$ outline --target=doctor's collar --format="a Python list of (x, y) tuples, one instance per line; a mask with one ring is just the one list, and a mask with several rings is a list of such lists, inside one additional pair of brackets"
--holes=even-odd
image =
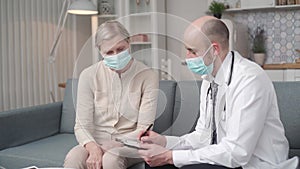
[(233, 63), (232, 64), (233, 60), (232, 57), (232, 52), (229, 52), (226, 56), (224, 60), (215, 77), (213, 77), (210, 73), (209, 75), (205, 75), (201, 76), (202, 79), (207, 81), (211, 83), (213, 81), (219, 85), (220, 86), (224, 84), (229, 85), (230, 81), (230, 79), (232, 72), (231, 68)]
[(217, 73), (215, 77), (210, 74), (208, 75), (204, 75), (203, 74), (202, 79), (208, 81), (210, 83), (214, 82), (213, 81), (219, 85), (220, 86), (222, 86), (224, 84), (225, 80), (224, 75), (225, 77), (224, 71), (222, 67), (223, 66), (221, 66)]
[(204, 80), (208, 81), (210, 84), (213, 80), (214, 81), (215, 78), (210, 74), (206, 75), (202, 75), (201, 78)]

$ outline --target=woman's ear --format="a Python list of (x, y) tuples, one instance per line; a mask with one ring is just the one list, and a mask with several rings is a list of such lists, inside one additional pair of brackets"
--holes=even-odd
[(131, 45), (129, 43), (128, 47), (129, 48), (125, 50), (129, 50), (128, 51), (131, 55)]

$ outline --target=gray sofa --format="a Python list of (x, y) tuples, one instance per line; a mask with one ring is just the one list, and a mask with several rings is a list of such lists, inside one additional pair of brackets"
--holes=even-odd
[[(0, 168), (11, 169), (21, 168), (33, 165), (40, 167), (58, 167), (62, 166), (64, 158), (68, 151), (77, 144), (73, 131), (75, 112), (73, 102), (73, 98), (76, 98), (77, 80), (68, 80), (63, 103), (61, 102), (21, 109), (0, 112)], [(183, 81), (179, 82), (169, 81), (160, 81), (160, 90), (158, 99), (157, 116), (154, 127), (157, 132), (169, 135), (181, 135), (192, 131), (196, 123), (199, 112), (199, 98), (201, 81)], [(286, 135), (290, 144), (290, 156), (300, 156), (300, 82), (274, 82), (281, 114), (281, 118), (284, 124), (286, 131)], [(140, 163), (130, 168), (145, 168), (145, 163)], [(74, 92), (75, 97), (71, 97)]]

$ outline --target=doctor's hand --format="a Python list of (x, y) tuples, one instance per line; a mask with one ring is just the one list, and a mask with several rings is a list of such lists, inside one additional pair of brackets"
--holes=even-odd
[(142, 149), (138, 150), (138, 151), (140, 155), (148, 165), (152, 167), (165, 165), (168, 164), (173, 164), (172, 153), (172, 151), (163, 147), (159, 145), (153, 144), (143, 143), (145, 144), (141, 144), (140, 147)]
[(167, 146), (166, 145), (166, 141), (167, 143), (166, 137), (157, 133), (153, 131), (148, 131), (146, 135), (147, 136), (142, 136), (143, 132), (142, 132), (139, 134), (138, 139), (141, 140), (142, 143), (150, 143), (159, 145), (163, 147)]
[(90, 142), (86, 144), (85, 147), (89, 154), (89, 155), (86, 161), (87, 167), (89, 169), (101, 169), (102, 167), (102, 157), (104, 153), (103, 152), (101, 148), (97, 143), (93, 142)]

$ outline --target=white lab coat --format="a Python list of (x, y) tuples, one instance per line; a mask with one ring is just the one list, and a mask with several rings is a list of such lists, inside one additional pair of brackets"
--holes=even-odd
[[(298, 164), (298, 157), (287, 160), (289, 148), (287, 139), (284, 134), (284, 128), (279, 117), (279, 111), (275, 91), (271, 81), (263, 70), (256, 64), (240, 56), (239, 52), (235, 52), (234, 61), (234, 65), (231, 82), (229, 86), (227, 85), (230, 74), (230, 68), (232, 60), (230, 51), (224, 61), (214, 80), (219, 84), (216, 106), (216, 116), (217, 126), (218, 144), (210, 145), (211, 139), (211, 124), (210, 126), (211, 113), (206, 113), (206, 100), (207, 92), (210, 82), (209, 77), (204, 78), (201, 88), (200, 109), (200, 115), (194, 132), (185, 135), (181, 137), (167, 136), (167, 148), (173, 149), (173, 160), (175, 166), (180, 167), (185, 165), (203, 163), (215, 164), (230, 167), (237, 167), (242, 166), (243, 169), (295, 169)], [(226, 103), (226, 111), (223, 110)]]

